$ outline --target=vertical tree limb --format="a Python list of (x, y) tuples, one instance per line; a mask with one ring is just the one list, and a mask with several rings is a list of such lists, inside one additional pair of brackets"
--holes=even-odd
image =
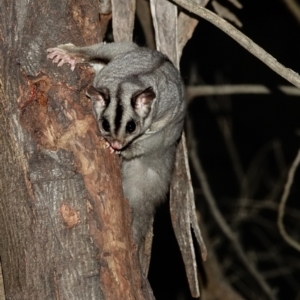
[(104, 33), (97, 29), (101, 23), (97, 1), (61, 1), (45, 0), (38, 2), (32, 0), (27, 2), (5, 1), (0, 2), (0, 174), (1, 178), (0, 209), (0, 249), (7, 299), (154, 299), (141, 277), (131, 231), (130, 208), (123, 197), (118, 157), (110, 154), (98, 137), (96, 123), (91, 113), (91, 105), (85, 96), (85, 90), (93, 76), (91, 70), (85, 67), (77, 68), (73, 74), (67, 67), (57, 68), (46, 61), (46, 48), (70, 41), (79, 45), (101, 42)]
[[(191, 227), (193, 227), (197, 240), (201, 248), (202, 259), (206, 260), (206, 249), (200, 231), (195, 213), (194, 196), (190, 178), (190, 172), (187, 159), (185, 137), (183, 132), (176, 153), (176, 161), (170, 191), (170, 206), (172, 223), (176, 238), (178, 242), (185, 266), (187, 276), (192, 296), (199, 297), (200, 295), (195, 254), (191, 231)], [(158, 50), (167, 55), (177, 68), (179, 68), (179, 56), (177, 34), (177, 7), (168, 1), (163, 2), (156, 0), (151, 0), (150, 5), (154, 25), (156, 45)], [(186, 37), (190, 36), (187, 33)]]
[(133, 31), (134, 21), (136, 6), (136, 0), (112, 0), (113, 21), (112, 19), (114, 41), (132, 41)]

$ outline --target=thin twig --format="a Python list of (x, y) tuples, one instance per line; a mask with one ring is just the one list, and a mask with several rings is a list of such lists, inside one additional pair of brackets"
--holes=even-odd
[(194, 143), (195, 140), (192, 135), (193, 135), (192, 129), (190, 127), (189, 132), (191, 136), (192, 146), (189, 153), (191, 161), (197, 177), (202, 187), (203, 193), (208, 204), (211, 212), (215, 220), (224, 234), (228, 239), (231, 243), (236, 253), (248, 271), (255, 279), (257, 283), (268, 297), (275, 300), (276, 299), (271, 289), (262, 276), (252, 263), (249, 261), (238, 240), (233, 232), (222, 215), (217, 205), (211, 190), (204, 171), (201, 164), (200, 160), (197, 154), (196, 147)]
[(243, 26), (242, 22), (238, 19), (236, 15), (233, 13), (227, 8), (223, 6), (219, 3), (216, 1), (212, 1), (211, 3), (216, 13), (222, 18), (226, 19), (230, 21), (238, 27), (242, 28), (241, 27)]
[(226, 84), (223, 84), (219, 85), (207, 85), (187, 86), (186, 88), (186, 92), (188, 101), (191, 101), (193, 98), (203, 96), (215, 95), (238, 94), (269, 94), (271, 93), (270, 89), (269, 89), (263, 85), (259, 85), (241, 84), (232, 85)]
[(295, 0), (283, 0), (283, 1), (286, 5), (290, 11), (299, 23), (300, 23), (300, 7)]
[(221, 133), (227, 150), (232, 163), (232, 167), (239, 185), (240, 190), (240, 194), (246, 197), (248, 188), (247, 179), (245, 176), (245, 174), (238, 151), (233, 138), (231, 122), (228, 112), (228, 107), (226, 107), (226, 114), (219, 113), (224, 110), (224, 105), (231, 103), (230, 100), (226, 98), (226, 95), (222, 95), (220, 101), (211, 97), (207, 100), (208, 106), (211, 111), (215, 114), (217, 123)]
[(300, 96), (300, 89), (293, 86), (279, 86), (278, 89), (285, 94), (291, 96)]
[[(191, 85), (186, 87), (186, 97), (188, 102), (194, 100), (192, 99), (196, 97), (218, 95), (242, 94), (271, 94), (272, 92), (276, 92), (276, 88), (274, 91), (270, 89), (263, 85), (253, 84), (221, 84), (219, 85), (199, 85), (195, 86)], [(281, 85), (277, 87), (278, 90), (288, 96), (300, 96), (300, 89), (296, 87), (292, 86)]]
[(229, 23), (212, 12), (196, 4), (194, 0), (174, 0), (172, 1), (181, 6), (189, 11), (194, 14), (195, 14), (208, 21), (223, 31), (232, 38), (236, 41), (247, 50), (259, 59), (274, 71), (281, 76), (296, 86), (300, 88), (300, 76), (292, 70), (285, 67), (281, 64), (272, 56), (246, 36)]
[(235, 6), (240, 9), (243, 8), (242, 4), (237, 0), (226, 0), (231, 3)]
[[(275, 267), (275, 273), (277, 269), (277, 276), (282, 275), (290, 286), (290, 287), (294, 289), (295, 293), (298, 289), (299, 285), (298, 280), (295, 280), (294, 276), (292, 275), (292, 271), (296, 266), (296, 268), (300, 267), (298, 260), (297, 259), (297, 263), (293, 262), (287, 262), (286, 258), (281, 255), (279, 247), (272, 247), (272, 241), (269, 235), (256, 227), (254, 230), (256, 237), (262, 244), (265, 248), (266, 250), (264, 251), (265, 255), (265, 260), (266, 262), (273, 261), (277, 267), (276, 269)], [(255, 254), (259, 261), (262, 262), (263, 258), (256, 252)], [(291, 271), (286, 273), (285, 275), (282, 271), (284, 267), (286, 267)], [(267, 279), (265, 272), (264, 275)], [(269, 249), (273, 249), (270, 252)]]
[(283, 223), (283, 219), (285, 211), (285, 207), (290, 191), (294, 179), (294, 175), (297, 169), (300, 162), (300, 149), (289, 171), (287, 181), (285, 185), (284, 190), (279, 206), (277, 223), (280, 233), (285, 241), (291, 246), (297, 250), (300, 251), (300, 243), (299, 243), (290, 237), (286, 231)]
[[(271, 152), (274, 152), (274, 156), (280, 156), (280, 146), (279, 142), (275, 140), (269, 142), (264, 145), (252, 160), (247, 170), (245, 178), (247, 179), (247, 186), (252, 188), (247, 190), (247, 193), (240, 194), (240, 200), (238, 204), (239, 206), (234, 216), (231, 224), (235, 227), (239, 226), (241, 221), (246, 218), (250, 218), (252, 215), (251, 210), (253, 213), (254, 206), (251, 205), (256, 194), (260, 187), (261, 181), (264, 176), (264, 167), (266, 163), (266, 158), (270, 156)], [(285, 174), (285, 168), (278, 165), (280, 172), (278, 180), (274, 183), (273, 188), (270, 192), (265, 198), (265, 200), (270, 201), (274, 201), (281, 191), (283, 187), (283, 182)], [(282, 161), (280, 164), (284, 164)], [(264, 202), (264, 199), (260, 200)]]

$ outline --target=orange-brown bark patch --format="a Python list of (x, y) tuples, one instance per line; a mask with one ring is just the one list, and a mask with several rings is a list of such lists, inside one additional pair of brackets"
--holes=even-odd
[(67, 228), (71, 228), (80, 223), (80, 219), (79, 212), (69, 206), (64, 203), (63, 202), (60, 208), (60, 211), (63, 221)]
[(47, 95), (49, 88), (50, 90), (51, 82), (48, 76), (44, 75), (42, 75), (34, 79), (30, 79), (23, 71), (22, 73), (25, 78), (28, 84), (20, 88), (20, 96), (18, 99), (18, 105), (19, 109), (22, 109), (34, 101), (36, 101), (41, 105), (46, 106), (47, 102)]

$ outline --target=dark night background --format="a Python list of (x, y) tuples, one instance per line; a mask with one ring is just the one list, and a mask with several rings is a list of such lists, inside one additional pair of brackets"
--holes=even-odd
[[(219, 29), (201, 19), (196, 30), (184, 50), (181, 65), (182, 76), (186, 84), (263, 84), (273, 92), (268, 95), (231, 95), (224, 97), (212, 97), (221, 107), (218, 113), (212, 111), (208, 104), (210, 100), (203, 97), (194, 99), (189, 108), (189, 112), (197, 139), (198, 153), (208, 178), (212, 191), (225, 218), (230, 226), (236, 211), (236, 206), (239, 200), (239, 186), (222, 136), (216, 120), (220, 116), (230, 120), (234, 142), (245, 173), (262, 149), (273, 142), (279, 145), (285, 170), (289, 168), (299, 149), (300, 107), (300, 97), (285, 95), (278, 90), (278, 85), (291, 85), (266, 66)], [(262, 253), (279, 257), (280, 261), (273, 259), (258, 262), (257, 266), (261, 274), (274, 273), (266, 280), (272, 289), (277, 291), (277, 299), (299, 299), (300, 263), (296, 266), (294, 261), (299, 261), (300, 254), (285, 243), (279, 233), (276, 223), (277, 211), (273, 209), (262, 209), (257, 214), (239, 223), (238, 228), (232, 228), (239, 238), (246, 253)], [(281, 0), (239, 0), (244, 7), (239, 10), (225, 0), (217, 1), (230, 9), (243, 24), (241, 31), (284, 65), (299, 73), (300, 69), (299, 55), (300, 51), (300, 25)], [(150, 281), (157, 299), (191, 299), (186, 282), (183, 266), (177, 245), (171, 230), (167, 204), (159, 209), (156, 217), (153, 256), (150, 271)], [(267, 299), (243, 268), (227, 240), (223, 237), (211, 216), (201, 192), (199, 184), (195, 181), (196, 199), (210, 239), (221, 239), (214, 248), (221, 265), (230, 259), (231, 265), (224, 268), (225, 276), (232, 277), (236, 274), (240, 278), (230, 283), (247, 299)], [(276, 163), (274, 152), (270, 150), (265, 155), (257, 170), (258, 186), (253, 194), (256, 202), (263, 200), (282, 174)], [(296, 175), (292, 191), (286, 206), (297, 214), (299, 208), (299, 171)], [(300, 236), (297, 232), (300, 223), (298, 217), (285, 217), (285, 224), (289, 233), (300, 242)], [(191, 82), (191, 68), (197, 69), (197, 77)], [(221, 104), (224, 99), (231, 105), (226, 110)], [(279, 195), (274, 201), (278, 204), (282, 193), (281, 187)], [(283, 272), (281, 267), (286, 267), (288, 271)], [(212, 9), (211, 4), (206, 7)]]

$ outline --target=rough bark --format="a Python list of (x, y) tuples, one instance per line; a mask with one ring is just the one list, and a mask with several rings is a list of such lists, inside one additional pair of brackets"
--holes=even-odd
[(3, 283), (2, 268), (0, 263), (0, 300), (5, 300), (4, 284)]
[(122, 42), (125, 41), (131, 41), (133, 36), (133, 31), (135, 12), (136, 4), (136, 0), (111, 0), (113, 12), (113, 18), (112, 22), (114, 41)]
[(117, 157), (109, 153), (97, 134), (96, 124), (91, 113), (91, 106), (85, 95), (85, 91), (94, 73), (87, 67), (78, 68), (72, 74), (66, 65), (59, 70), (46, 59), (46, 48), (70, 41), (78, 46), (102, 41), (110, 15), (99, 15), (99, 1), (55, 1), (51, 0), (19, 2), (0, 0), (0, 6), (0, 221), (0, 253), (7, 299), (152, 299), (151, 292), (142, 277), (137, 262), (137, 253), (131, 236), (130, 213), (127, 201), (123, 198), (120, 174), (120, 162)]

